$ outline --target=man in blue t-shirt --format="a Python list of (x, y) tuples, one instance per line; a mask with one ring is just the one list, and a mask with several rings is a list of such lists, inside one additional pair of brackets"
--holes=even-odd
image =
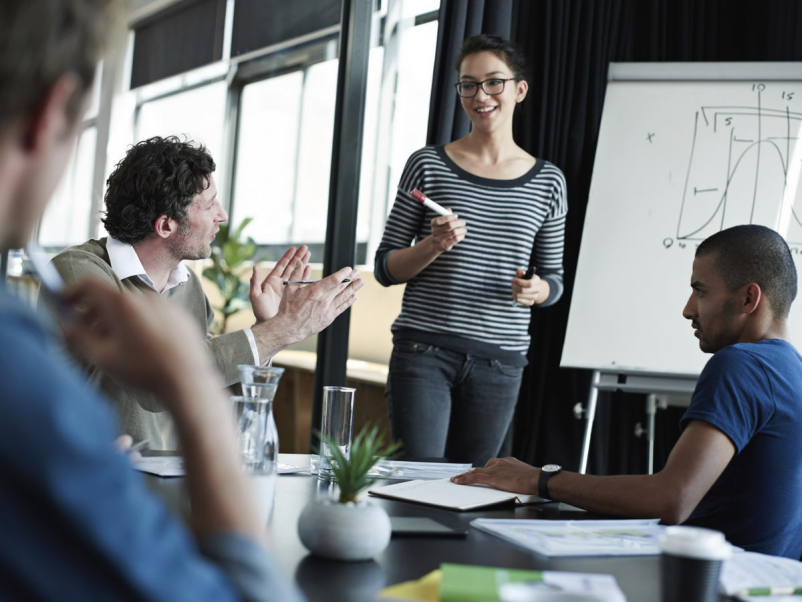
[[(302, 598), (280, 571), (264, 546), (264, 526), (248, 481), (240, 466), (231, 410), (196, 325), (176, 309), (143, 295), (127, 295), (99, 282), (83, 282), (58, 296), (72, 314), (64, 332), (69, 343), (116, 378), (154, 393), (173, 414), (185, 457), (191, 530), (165, 508), (121, 454), (113, 448), (113, 419), (107, 406), (62, 359), (36, 317), (0, 287), (0, 550), (0, 600), (266, 600), (297, 602)], [(99, 59), (107, 41), (117, 33), (114, 14), (120, 10), (116, 0), (1, 0), (0, 5), (0, 253), (26, 244), (73, 151)]]
[(797, 273), (788, 244), (777, 233), (760, 225), (730, 227), (708, 238), (697, 248), (691, 279), (692, 292), (682, 314), (690, 321), (703, 352), (714, 354), (702, 372), (689, 407), (682, 419), (683, 432), (662, 471), (653, 475), (611, 476), (600, 477), (570, 473), (553, 464), (537, 469), (512, 458), (490, 460), (485, 470), (471, 472), (452, 479), (460, 484), (484, 483), (513, 492), (534, 493), (601, 513), (634, 517), (660, 517), (664, 523), (702, 526), (723, 531), (732, 543), (753, 551), (799, 559), (802, 554), (802, 357), (788, 340), (787, 318), (797, 291)]

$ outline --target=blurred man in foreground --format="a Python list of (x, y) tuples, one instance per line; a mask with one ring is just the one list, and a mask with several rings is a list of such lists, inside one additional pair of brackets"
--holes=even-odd
[[(0, 376), (3, 382), (0, 407), (0, 463), (4, 468), (0, 496), (0, 598), (19, 600), (255, 600), (298, 601), (298, 592), (282, 577), (264, 547), (264, 533), (247, 480), (240, 468), (231, 416), (221, 392), (222, 384), (193, 323), (184, 315), (154, 299), (123, 294), (102, 283), (87, 281), (71, 287), (62, 297), (75, 315), (65, 329), (68, 342), (118, 379), (151, 390), (173, 414), (184, 452), (191, 511), (191, 533), (152, 496), (125, 457), (113, 449), (113, 419), (105, 403), (51, 350), (52, 344), (36, 317), (18, 302), (0, 290)], [(116, 29), (118, 6), (114, 0), (4, 0), (0, 5), (0, 252), (25, 245), (69, 159), (89, 96), (96, 65)]]

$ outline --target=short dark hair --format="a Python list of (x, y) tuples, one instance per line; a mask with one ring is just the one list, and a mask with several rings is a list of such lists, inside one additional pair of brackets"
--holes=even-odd
[(525, 81), (529, 76), (526, 57), (521, 47), (516, 43), (499, 36), (482, 34), (466, 38), (463, 42), (460, 53), (455, 61), (455, 70), (459, 72), (463, 60), (469, 55), (484, 52), (491, 52), (504, 61), (516, 77)]
[(766, 295), (775, 318), (786, 320), (797, 293), (797, 270), (787, 243), (778, 232), (766, 227), (757, 225), (740, 225), (723, 230), (709, 237), (700, 244), (696, 251), (696, 258), (715, 253), (715, 267), (731, 291), (753, 282), (757, 283)]
[(85, 93), (92, 85), (98, 63), (113, 38), (120, 23), (120, 9), (118, 0), (1, 0), (0, 5), (0, 117), (0, 130), (14, 119), (30, 113), (37, 107), (50, 87), (62, 76), (70, 72), (78, 77), (79, 84), (68, 106), (68, 117), (75, 119), (80, 111)]
[(196, 195), (208, 187), (211, 174), (215, 171), (216, 165), (207, 149), (202, 145), (195, 146), (193, 141), (181, 140), (173, 135), (165, 138), (155, 137), (140, 142), (132, 146), (109, 177), (105, 196), (106, 212), (103, 223), (110, 236), (122, 242), (133, 244), (144, 239), (153, 232), (156, 219), (164, 215), (179, 222), (183, 227), (186, 223), (187, 212)]

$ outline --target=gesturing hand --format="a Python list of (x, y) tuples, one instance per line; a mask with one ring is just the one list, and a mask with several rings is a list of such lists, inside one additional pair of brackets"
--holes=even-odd
[[(290, 342), (296, 342), (319, 332), (325, 328), (338, 316), (356, 301), (356, 293), (364, 283), (359, 279), (360, 271), (346, 267), (313, 284), (305, 285), (292, 285), (285, 287), (277, 315), (270, 323), (271, 327), (282, 330), (284, 339)], [(300, 268), (291, 269), (288, 280), (300, 280)], [(347, 284), (342, 281), (349, 277), (352, 281)]]
[(288, 249), (261, 283), (259, 282), (258, 269), (254, 264), (252, 276), (250, 280), (250, 298), (252, 309), (258, 323), (271, 319), (278, 313), (284, 288), (283, 281), (290, 280), (293, 272), (300, 275), (297, 279), (304, 280), (309, 279), (311, 269), (308, 263), (311, 254), (306, 245), (301, 245), (297, 250), (293, 247)]
[(435, 217), (431, 221), (432, 239), (437, 248), (443, 251), (449, 251), (457, 244), (464, 239), (467, 233), (466, 221), (459, 219), (456, 214)]

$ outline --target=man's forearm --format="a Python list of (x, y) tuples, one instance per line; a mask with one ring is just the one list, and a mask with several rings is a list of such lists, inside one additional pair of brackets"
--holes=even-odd
[(277, 353), (286, 347), (305, 338), (299, 331), (300, 330), (277, 317), (270, 320), (254, 324), (251, 329), (258, 349), (260, 361), (264, 364)]
[[(556, 500), (580, 507), (589, 511), (614, 516), (621, 516), (631, 518), (660, 518), (664, 523), (676, 524), (685, 521), (693, 508), (687, 508), (682, 499), (682, 489), (675, 484), (671, 484), (662, 474), (647, 475), (596, 476), (566, 472), (562, 472), (548, 480), (549, 494)], [(534, 491), (538, 488), (535, 482)]]
[[(167, 385), (164, 394), (171, 396), (174, 418), (183, 449), (189, 497), (192, 510), (190, 520), (193, 528), (198, 535), (223, 531), (233, 531), (262, 541), (265, 526), (259, 523), (255, 499), (240, 464), (234, 436), (233, 413), (229, 407), (226, 399), (212, 379), (200, 378), (184, 378)], [(213, 373), (211, 365), (205, 368)]]

